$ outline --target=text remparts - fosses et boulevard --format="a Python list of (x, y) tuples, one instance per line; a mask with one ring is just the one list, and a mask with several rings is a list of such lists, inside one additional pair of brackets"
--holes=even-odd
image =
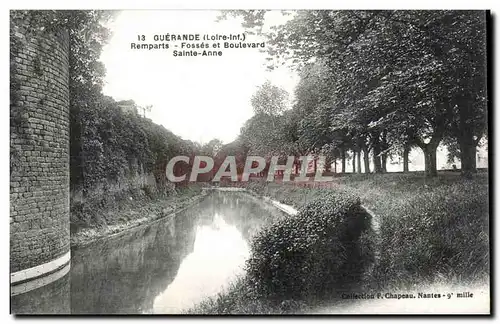
[[(245, 43), (246, 37), (245, 33), (239, 34), (169, 34), (141, 35), (137, 35), (137, 42), (130, 42), (131, 49), (167, 49), (174, 47), (184, 49), (192, 49), (221, 48), (254, 48), (265, 47), (264, 43)], [(213, 44), (207, 42), (224, 41), (223, 46), (217, 43)]]

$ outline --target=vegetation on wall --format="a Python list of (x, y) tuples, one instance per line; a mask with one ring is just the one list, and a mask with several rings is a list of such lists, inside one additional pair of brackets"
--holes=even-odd
[[(138, 115), (137, 111), (130, 113), (121, 109), (119, 103), (102, 93), (102, 87), (104, 83), (105, 67), (99, 60), (103, 47), (109, 39), (111, 34), (106, 24), (114, 15), (114, 11), (90, 10), (39, 10), (35, 11), (23, 10), (11, 11), (11, 39), (16, 40), (12, 35), (19, 31), (28, 39), (39, 33), (68, 33), (70, 45), (69, 64), (70, 116), (70, 163), (71, 187), (83, 189), (84, 193), (100, 182), (114, 181), (127, 176), (139, 173), (153, 173), (160, 187), (164, 185), (166, 180), (164, 174), (167, 161), (173, 156), (181, 154), (191, 156), (198, 147), (195, 143), (183, 140), (160, 125)], [(15, 90), (17, 83), (13, 79), (10, 86)], [(14, 115), (14, 119), (18, 120), (20, 116)], [(15, 45), (10, 51), (16, 51)], [(130, 100), (131, 106), (136, 105)]]

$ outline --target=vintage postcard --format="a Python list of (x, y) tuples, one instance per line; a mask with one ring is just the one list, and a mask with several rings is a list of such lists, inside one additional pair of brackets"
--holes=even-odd
[(12, 314), (129, 314), (237, 315), (490, 314), (490, 235), (488, 125), (490, 89), (488, 85), (489, 11), (474, 10), (10, 10), (10, 306)]

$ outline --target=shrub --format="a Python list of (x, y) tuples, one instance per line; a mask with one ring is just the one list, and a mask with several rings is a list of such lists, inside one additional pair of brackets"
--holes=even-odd
[(247, 262), (247, 270), (248, 280), (258, 294), (272, 300), (292, 299), (296, 300), (327, 297), (338, 289), (346, 289), (360, 283), (364, 271), (373, 260), (369, 247), (365, 246), (370, 242), (359, 238), (370, 231), (370, 216), (362, 209), (358, 198), (346, 193), (332, 193), (324, 192), (314, 200), (304, 205), (297, 215), (285, 217), (265, 228), (255, 236), (251, 243), (251, 256)]

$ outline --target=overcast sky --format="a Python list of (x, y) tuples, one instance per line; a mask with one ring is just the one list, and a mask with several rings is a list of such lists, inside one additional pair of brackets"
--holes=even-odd
[[(147, 116), (183, 138), (205, 143), (214, 138), (218, 138), (227, 143), (235, 139), (243, 123), (253, 115), (250, 99), (256, 88), (268, 79), (273, 83), (282, 87), (292, 95), (295, 84), (298, 80), (296, 74), (285, 68), (281, 68), (272, 72), (265, 71), (266, 55), (257, 49), (225, 49), (222, 57), (172, 57), (172, 49), (151, 51), (130, 49), (130, 43), (136, 41), (137, 35), (142, 34), (151, 39), (155, 35), (191, 33), (210, 34), (235, 34), (244, 32), (239, 19), (233, 18), (216, 23), (217, 11), (197, 10), (140, 10), (138, 11), (122, 11), (110, 25), (113, 34), (108, 45), (104, 48), (101, 58), (107, 69), (106, 83), (104, 93), (113, 97), (117, 100), (132, 99), (139, 105), (153, 105), (153, 110)], [(266, 26), (282, 23), (287, 20), (277, 11), (266, 14)], [(247, 35), (247, 42), (263, 41), (255, 35)]]

